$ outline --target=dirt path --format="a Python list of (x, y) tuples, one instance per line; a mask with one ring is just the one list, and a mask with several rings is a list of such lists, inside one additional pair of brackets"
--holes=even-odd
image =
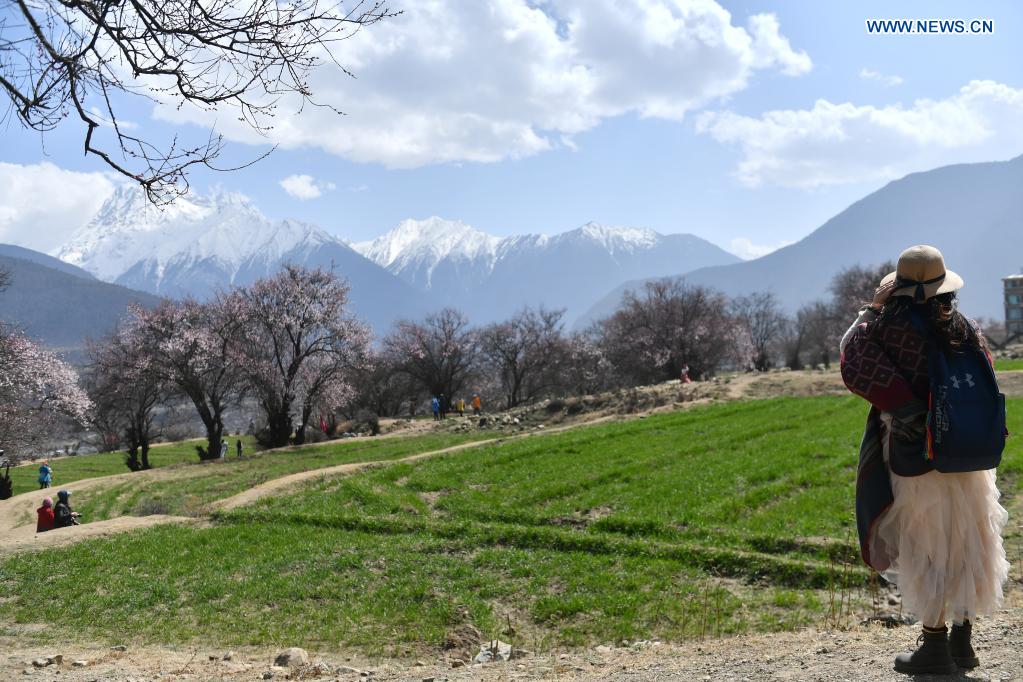
[[(677, 643), (645, 642), (525, 655), (508, 662), (452, 666), (460, 656), (449, 653), (420, 654), (419, 659), (389, 660), (338, 652), (320, 655), (310, 650), (310, 666), (294, 671), (271, 667), (275, 654), (285, 647), (237, 649), (225, 660), (226, 650), (207, 647), (128, 647), (123, 653), (105, 646), (59, 642), (44, 646), (26, 646), (17, 640), (0, 638), (0, 679), (24, 679), (24, 670), (31, 670), (27, 678), (71, 682), (126, 682), (146, 679), (251, 681), (267, 679), (340, 680), (410, 680), (507, 682), (513, 680), (613, 680), (625, 682), (660, 682), (664, 680), (707, 681), (818, 680), (823, 682), (1002, 681), (1023, 681), (1023, 605), (1018, 585), (1009, 593), (1004, 610), (976, 622), (974, 643), (982, 665), (976, 670), (950, 677), (907, 677), (892, 670), (894, 654), (914, 648), (919, 627), (911, 626), (888, 629), (875, 625), (859, 625), (839, 630), (808, 629), (795, 632), (750, 635)], [(64, 663), (33, 670), (32, 660), (62, 654)], [(85, 664), (76, 668), (74, 660)]]

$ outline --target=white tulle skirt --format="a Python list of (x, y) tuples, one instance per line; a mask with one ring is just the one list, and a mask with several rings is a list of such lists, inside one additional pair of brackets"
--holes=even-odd
[(890, 568), (882, 575), (897, 586), (902, 596), (903, 609), (929, 625), (950, 620), (957, 623), (990, 613), (1001, 605), (1009, 568), (1002, 541), (1002, 531), (1008, 519), (1007, 511), (1000, 505), (994, 470), (961, 473), (942, 473), (934, 471), (915, 477), (890, 476), (895, 500), (877, 523), (871, 550), (876, 557), (885, 553), (893, 558)]

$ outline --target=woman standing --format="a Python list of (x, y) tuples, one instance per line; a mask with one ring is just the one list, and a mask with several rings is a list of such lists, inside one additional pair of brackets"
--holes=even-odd
[(39, 469), (39, 474), (38, 481), (41, 489), (49, 488), (52, 483), (52, 469), (47, 461), (44, 460)]
[[(843, 379), (848, 389), (872, 403), (860, 453), (856, 494), (857, 522), (863, 560), (900, 589), (904, 609), (918, 617), (924, 626), (917, 651), (896, 656), (895, 670), (910, 674), (953, 674), (958, 667), (972, 668), (980, 664), (970, 642), (973, 619), (999, 608), (1008, 571), (1001, 535), (1008, 514), (1000, 504), (994, 469), (945, 474), (934, 469), (927, 458), (926, 431), (929, 393), (928, 344), (937, 344), (942, 353), (985, 353), (987, 347), (977, 328), (958, 311), (956, 293), (964, 281), (945, 267), (941, 252), (930, 246), (915, 246), (901, 253), (897, 270), (883, 279), (870, 305), (864, 307), (841, 341)], [(953, 622), (950, 635), (946, 629), (946, 621)]]

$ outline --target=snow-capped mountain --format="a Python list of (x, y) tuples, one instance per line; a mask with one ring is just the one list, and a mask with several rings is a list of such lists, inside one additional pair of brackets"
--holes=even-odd
[(244, 285), (273, 272), (286, 262), (331, 268), (350, 280), (354, 309), (381, 332), (398, 317), (419, 315), (425, 303), (419, 293), (390, 273), (353, 251), (344, 241), (315, 226), (291, 220), (271, 221), (244, 195), (218, 191), (206, 196), (192, 194), (163, 209), (151, 206), (137, 188), (121, 187), (107, 200), (95, 217), (54, 253), (63, 261), (79, 266), (104, 281), (163, 296), (204, 298), (233, 285)]
[(464, 223), (433, 217), (423, 220), (405, 220), (380, 238), (352, 246), (316, 226), (291, 220), (270, 221), (246, 196), (225, 192), (188, 196), (163, 209), (151, 206), (137, 188), (118, 188), (90, 222), (81, 228), (55, 253), (61, 260), (84, 269), (101, 280), (161, 296), (206, 298), (217, 291), (244, 285), (274, 272), (285, 262), (332, 268), (350, 280), (354, 310), (382, 333), (396, 320), (449, 306), (463, 310), (477, 324), (507, 318), (526, 305), (567, 309), (566, 322), (590, 307), (602, 293), (630, 279), (680, 273), (702, 267), (738, 262), (738, 258), (693, 235), (662, 235), (649, 229), (605, 226), (594, 223), (558, 235), (531, 234), (501, 238), (479, 231)]
[(434, 216), (424, 220), (405, 219), (389, 232), (371, 241), (353, 244), (353, 248), (364, 256), (415, 286), (426, 289), (442, 289), (451, 285), (470, 285), (480, 283), (492, 270), (502, 239), (476, 230), (460, 221), (449, 221)]
[(158, 208), (148, 203), (143, 193), (132, 187), (121, 186), (110, 198), (91, 221), (78, 231), (55, 254), (61, 260), (83, 268), (101, 279), (171, 296), (185, 294), (206, 295), (204, 283), (180, 279), (179, 275), (200, 263), (211, 270), (205, 280), (226, 280), (229, 284), (254, 258), (257, 262), (275, 263), (297, 248), (309, 250), (328, 244), (342, 244), (339, 240), (312, 225), (287, 220), (274, 222), (268, 219), (243, 195), (218, 191), (208, 196), (196, 195), (180, 199), (170, 206)]
[(568, 319), (588, 308), (599, 294), (620, 283), (638, 276), (655, 277), (709, 266), (735, 263), (740, 259), (695, 236), (682, 234), (663, 235), (646, 228), (605, 226), (594, 222), (558, 235), (531, 234), (501, 238), (478, 231), (461, 222), (432, 217), (425, 220), (405, 220), (388, 233), (372, 241), (352, 245), (356, 250), (417, 288), (430, 290), (433, 300), (465, 310), (477, 321), (501, 319), (526, 304), (566, 309)]

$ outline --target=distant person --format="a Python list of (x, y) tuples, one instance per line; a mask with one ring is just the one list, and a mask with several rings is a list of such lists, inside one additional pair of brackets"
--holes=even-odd
[(464, 416), (465, 408), (465, 400), (460, 397), (456, 403), (456, 409), (460, 417)]
[(479, 416), (481, 413), (482, 406), (480, 394), (474, 392), (471, 402), (472, 407), (474, 416)]
[(439, 403), (440, 419), (446, 419), (447, 414), (449, 406), (448, 400), (442, 392), (439, 396)]
[[(941, 252), (930, 246), (915, 246), (901, 253), (896, 271), (882, 279), (870, 304), (865, 306), (840, 342), (842, 377), (848, 389), (872, 403), (860, 450), (855, 503), (863, 561), (899, 587), (903, 608), (922, 622), (918, 650), (896, 656), (894, 670), (909, 674), (948, 674), (980, 664), (971, 643), (973, 619), (1000, 609), (1009, 568), (1001, 536), (1008, 514), (1000, 504), (994, 468), (1004, 445), (1004, 404), (1000, 403), (988, 348), (977, 326), (959, 311), (956, 291), (964, 285), (961, 277), (946, 269)], [(935, 423), (934, 416), (949, 414), (954, 418)], [(963, 420), (963, 400), (972, 406)], [(932, 381), (946, 382), (933, 389)]]
[(78, 524), (79, 513), (73, 511), (70, 505), (69, 500), (71, 492), (67, 490), (60, 490), (58, 493), (58, 501), (54, 508), (54, 528), (62, 528)]
[(410, 398), (409, 403), (409, 419), (412, 420), (415, 418), (416, 410), (416, 398)]
[(39, 474), (38, 481), (41, 489), (43, 489), (51, 487), (53, 470), (45, 459), (39, 469)]
[(436, 396), (431, 397), (431, 407), (433, 415), (434, 420), (440, 420), (440, 399)]
[(220, 459), (225, 459), (228, 449), (228, 444), (226, 439), (222, 439), (220, 450)]
[(680, 379), (681, 383), (685, 384), (692, 383), (692, 379), (689, 375), (690, 369), (688, 365), (683, 365), (680, 372)]
[(240, 459), (243, 457), (243, 446), (242, 442), (239, 437), (236, 442), (236, 450), (237, 458)]
[(42, 506), (37, 509), (37, 533), (45, 532), (54, 529), (55, 519), (53, 505), (52, 497), (45, 497), (42, 502)]

